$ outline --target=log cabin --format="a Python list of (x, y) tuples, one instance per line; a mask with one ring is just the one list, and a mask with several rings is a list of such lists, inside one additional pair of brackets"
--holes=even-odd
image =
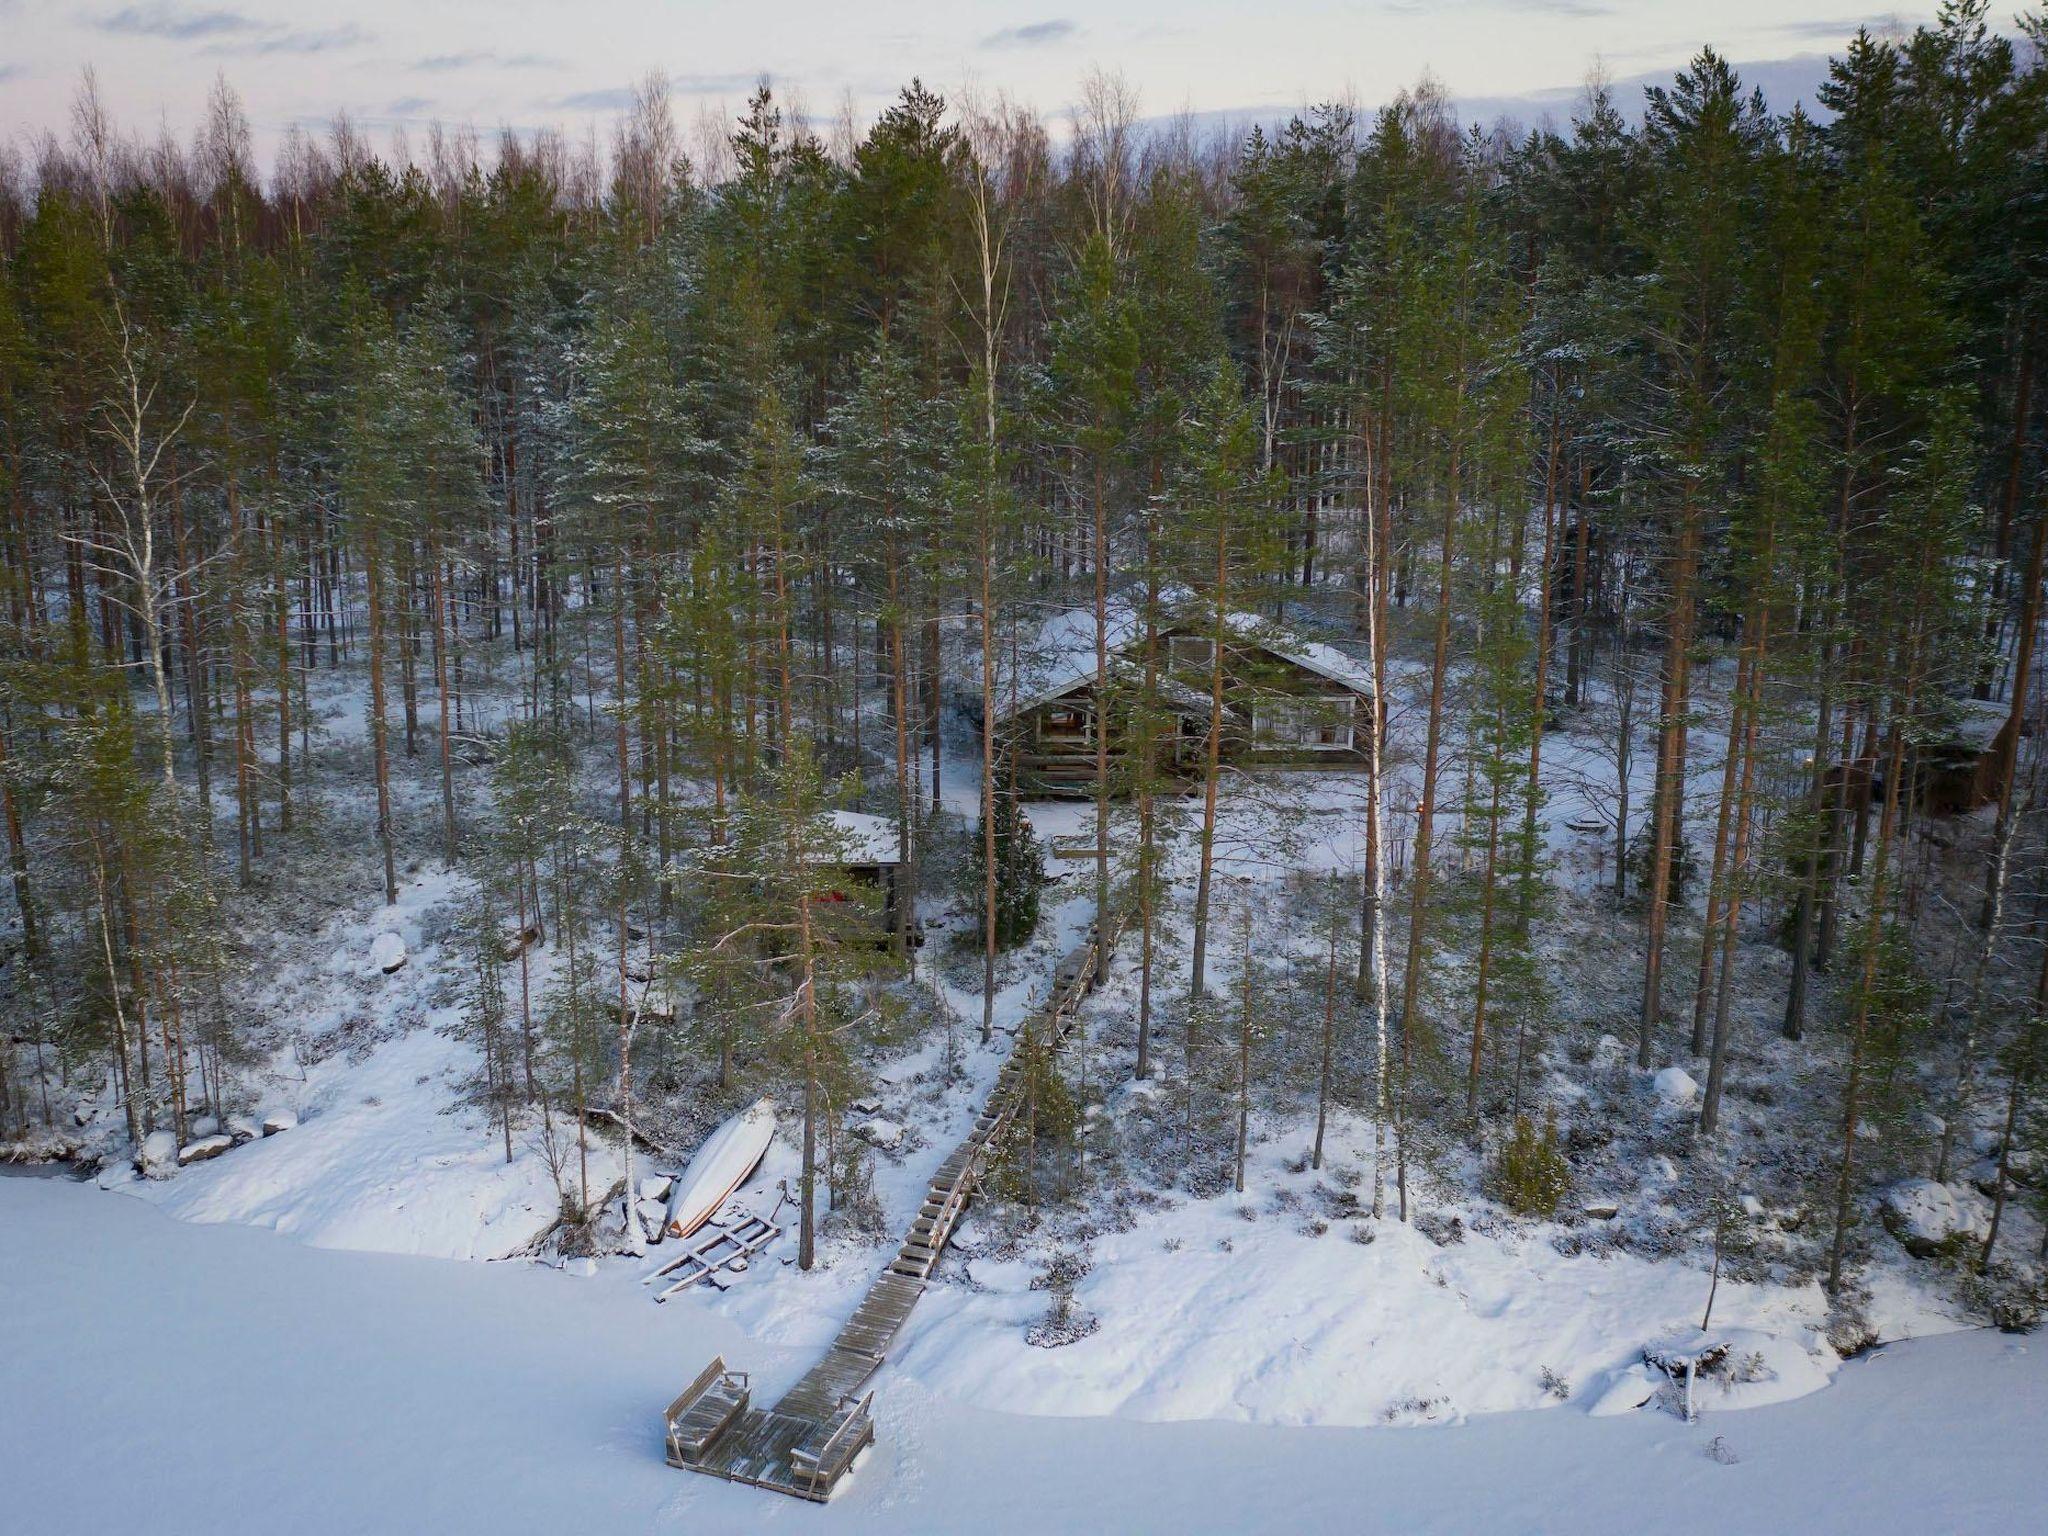
[[(1111, 783), (1128, 783), (1137, 706), (1146, 670), (1143, 633), (1130, 611), (1113, 610), (1106, 626), (1108, 700), (1097, 697), (1094, 612), (1076, 609), (1047, 622), (996, 708), (1002, 750), (1014, 755), (1019, 791), (1034, 796), (1091, 796), (1098, 768), (1097, 729), (1107, 730)], [(1363, 662), (1256, 615), (1233, 611), (1224, 621), (1221, 760), (1235, 767), (1308, 770), (1356, 770), (1367, 761), (1374, 719), (1372, 676)], [(1159, 628), (1154, 656), (1161, 721), (1157, 729), (1157, 770), (1170, 782), (1190, 782), (1201, 775), (1212, 714), (1210, 692), (1216, 632), (1214, 620), (1188, 613)]]

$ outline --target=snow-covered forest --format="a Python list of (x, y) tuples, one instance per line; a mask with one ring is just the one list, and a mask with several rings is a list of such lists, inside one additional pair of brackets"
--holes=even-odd
[[(664, 1251), (665, 1190), (709, 1132), (767, 1096), (778, 1133), (739, 1194), (785, 1235), (659, 1312), (628, 1290), (651, 1351), (682, 1309), (765, 1348), (820, 1347), (858, 1300), (1013, 1060), (1020, 1103), (883, 1376), (1005, 1413), (1386, 1426), (1560, 1406), (1700, 1408), (1764, 1406), (1814, 1390), (1875, 1343), (1972, 1326), (2031, 1331), (2048, 1298), (2048, 777), (2038, 645), (2048, 522), (2048, 19), (1995, 31), (1982, 0), (1948, 0), (1936, 22), (1842, 52), (1813, 112), (1777, 110), (1710, 49), (1639, 102), (1594, 81), (1562, 125), (1464, 124), (1429, 79), (1376, 111), (1331, 102), (1239, 136), (1149, 117), (1120, 76), (1090, 75), (1068, 116), (914, 82), (870, 123), (810, 119), (764, 82), (736, 122), (690, 132), (657, 73), (603, 138), (445, 127), (381, 146), (343, 117), (262, 163), (226, 76), (193, 138), (137, 132), (87, 72), (65, 129), (0, 153), (0, 770), (9, 866), (0, 937), (0, 1158), (70, 1164), (182, 1218), (268, 1225), (316, 1244), (634, 1276)], [(1115, 943), (1063, 1036), (1061, 958), (1107, 934)]]

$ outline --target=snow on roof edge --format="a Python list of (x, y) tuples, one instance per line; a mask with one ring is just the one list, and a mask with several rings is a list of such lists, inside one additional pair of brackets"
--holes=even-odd
[(841, 840), (847, 865), (901, 863), (897, 826), (890, 818), (835, 808), (827, 814)]

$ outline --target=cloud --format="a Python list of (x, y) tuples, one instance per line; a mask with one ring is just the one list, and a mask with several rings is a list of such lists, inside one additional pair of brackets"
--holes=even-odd
[(155, 4), (130, 6), (96, 18), (98, 29), (114, 34), (184, 41), (250, 33), (263, 30), (262, 24), (242, 13), (218, 9), (206, 10), (183, 8), (163, 0)]
[(1776, 23), (1771, 26), (1771, 31), (1797, 38), (1821, 41), (1846, 41), (1860, 29), (1867, 29), (1876, 37), (1883, 37), (1904, 28), (1904, 22), (1895, 14), (1856, 18), (1825, 19)]
[[(710, 73), (675, 76), (671, 78), (671, 88), (677, 95), (720, 95), (740, 91), (751, 92), (764, 78), (761, 71), (746, 72)], [(825, 78), (831, 78), (833, 72), (825, 71)]]
[(401, 118), (411, 118), (421, 116), (434, 106), (433, 99), (417, 96), (408, 96), (392, 100), (386, 107), (387, 114)]
[(373, 35), (351, 23), (322, 30), (274, 30), (246, 41), (217, 44), (207, 50), (212, 53), (260, 56), (284, 54), (317, 54), (360, 46), (374, 41)]
[(261, 21), (239, 11), (183, 7), (165, 0), (150, 4), (129, 6), (97, 17), (93, 24), (108, 34), (204, 44), (203, 52), (214, 55), (316, 54), (372, 42), (372, 35), (352, 23), (317, 29), (287, 27)]
[(979, 47), (986, 50), (1015, 50), (1041, 47), (1059, 43), (1077, 35), (1079, 28), (1072, 20), (1054, 19), (1001, 29), (983, 38)]
[(572, 111), (621, 111), (631, 107), (635, 92), (629, 87), (615, 87), (577, 92), (554, 98), (545, 104), (553, 109)]
[[(691, 74), (670, 76), (671, 93), (678, 96), (718, 96), (751, 91), (764, 78), (759, 71), (745, 72)], [(637, 94), (633, 87), (614, 87), (580, 91), (553, 98), (542, 105), (554, 110), (578, 112), (613, 112), (629, 110)]]
[(549, 56), (531, 52), (507, 54), (488, 49), (474, 49), (427, 56), (416, 61), (410, 66), (414, 71), (435, 73), (456, 71), (481, 66), (517, 69), (537, 69), (559, 67), (563, 61)]
[[(1829, 58), (1824, 54), (1804, 53), (1789, 57), (1731, 62), (1745, 92), (1761, 88), (1771, 112), (1788, 113), (1796, 102), (1804, 105), (1809, 115), (1824, 118), (1828, 115), (1818, 102), (1818, 86), (1828, 78)], [(1463, 121), (1490, 124), (1504, 118), (1529, 126), (1547, 122), (1561, 130), (1582, 104), (1584, 83), (1502, 96), (1455, 96), (1454, 102)], [(1671, 85), (1678, 65), (1624, 76), (1608, 82), (1613, 102), (1625, 118), (1640, 119), (1647, 87)]]
[[(1476, 3), (1455, 6), (1458, 10), (1489, 9), (1569, 19), (1594, 17), (1612, 14), (1616, 6), (1601, 0), (1476, 0)], [(1384, 9), (1401, 14), (1436, 14), (1450, 8), (1441, 0), (1385, 0)]]

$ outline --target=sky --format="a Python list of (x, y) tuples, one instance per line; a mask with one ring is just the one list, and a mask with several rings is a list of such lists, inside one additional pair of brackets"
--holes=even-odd
[(709, 112), (729, 116), (764, 74), (815, 117), (868, 119), (915, 75), (940, 91), (1003, 91), (1059, 123), (1091, 69), (1121, 72), (1146, 116), (1249, 123), (1340, 96), (1371, 108), (1430, 71), (1473, 119), (1567, 120), (1589, 70), (1599, 65), (1633, 103), (1643, 81), (1664, 76), (1710, 42), (1783, 109), (1811, 95), (1827, 57), (1861, 26), (1909, 29), (1925, 11), (1876, 11), (1851, 0), (1206, 0), (955, 0), (781, 0), (769, 6), (720, 0), (295, 0), (0, 0), (0, 140), (62, 128), (82, 70), (90, 65), (124, 126), (153, 138), (160, 124), (187, 138), (218, 73), (242, 94), (265, 159), (292, 121), (322, 128), (343, 108), (376, 139), (432, 124), (606, 131), (633, 83), (652, 68), (668, 72), (685, 129)]

